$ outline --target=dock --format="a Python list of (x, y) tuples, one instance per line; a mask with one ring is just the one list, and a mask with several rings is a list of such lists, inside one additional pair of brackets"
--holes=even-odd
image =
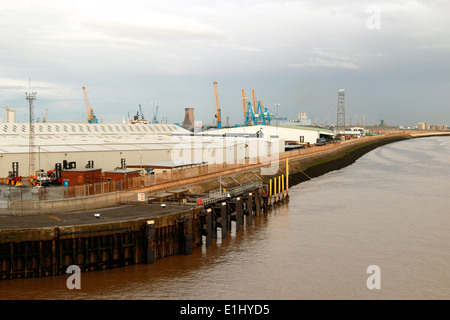
[[(267, 186), (261, 183), (250, 183), (224, 192), (213, 192), (209, 194), (189, 194), (187, 189), (179, 188), (154, 196), (150, 195), (143, 201), (99, 209), (47, 214), (15, 216), (3, 216), (0, 228), (0, 279), (5, 280), (9, 279), (53, 276), (65, 274), (68, 267), (72, 265), (78, 266), (82, 272), (103, 270), (141, 263), (152, 264), (155, 260), (178, 254), (191, 254), (192, 250), (203, 245), (212, 246), (212, 239), (219, 237), (225, 238), (233, 231), (238, 232), (246, 225), (252, 225), (252, 217), (269, 212)], [(283, 201), (288, 199), (287, 195)]]

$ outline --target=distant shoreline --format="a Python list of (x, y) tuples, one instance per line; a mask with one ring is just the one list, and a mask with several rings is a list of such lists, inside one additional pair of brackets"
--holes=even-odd
[[(291, 172), (289, 175), (289, 186), (293, 186), (316, 177), (318, 177), (329, 172), (341, 169), (354, 163), (359, 158), (372, 150), (384, 145), (413, 138), (409, 135), (401, 135), (403, 136), (388, 137), (384, 139), (371, 142), (357, 146), (338, 152), (334, 155), (326, 157), (322, 157), (318, 156), (316, 161), (313, 162), (304, 166), (304, 169), (296, 172)], [(301, 161), (302, 159), (297, 160)]]

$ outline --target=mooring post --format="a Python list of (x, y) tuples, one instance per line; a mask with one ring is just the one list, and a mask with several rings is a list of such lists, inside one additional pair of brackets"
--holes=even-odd
[(226, 238), (228, 229), (227, 226), (228, 226), (227, 219), (227, 209), (226, 202), (223, 202), (222, 201), (220, 210), (221, 214), (221, 220), (222, 218), (221, 225), (222, 225), (221, 229), (222, 233), (221, 232), (222, 238)]
[(192, 232), (192, 226), (191, 220), (192, 220), (190, 215), (185, 215), (184, 218), (184, 233), (185, 239), (184, 254), (187, 255), (192, 253), (192, 241), (193, 237)]
[(282, 200), (281, 195), (281, 176), (279, 176), (278, 179), (278, 190), (279, 198), (280, 202)]
[(155, 256), (154, 245), (154, 239), (155, 229), (154, 220), (149, 220), (146, 222), (146, 226), (147, 246), (147, 252), (146, 250), (147, 257), (146, 264), (150, 264), (154, 263)]
[(259, 188), (255, 190), (255, 204), (256, 214), (258, 217), (261, 213), (261, 188), (260, 190)]
[(268, 205), (270, 206), (272, 202), (272, 179), (270, 179), (269, 182), (269, 190), (268, 201)]
[(277, 179), (275, 176), (274, 181), (274, 188), (273, 192), (274, 196), (274, 203), (278, 202), (277, 201)]
[(217, 216), (215, 212), (214, 208), (209, 208), (212, 212), (211, 218), (212, 226), (211, 234), (212, 238), (217, 238)]
[(286, 160), (286, 197), (289, 197), (288, 193), (289, 189), (289, 162), (287, 157)]
[(282, 198), (284, 201), (285, 195), (284, 180), (284, 175), (283, 173), (281, 177), (282, 185)]
[(229, 204), (227, 200), (226, 202), (226, 207), (227, 223), (227, 231), (231, 231), (231, 209)]
[(210, 246), (212, 241), (212, 211), (209, 207), (206, 211), (206, 217), (207, 221), (206, 226), (206, 246)]
[(236, 200), (236, 231), (239, 231), (241, 227), (243, 214), (242, 201), (240, 197), (237, 197)]
[(252, 192), (250, 192), (248, 193), (247, 206), (247, 213), (248, 211), (247, 220), (247, 224), (250, 225), (252, 224), (253, 208), (253, 196)]

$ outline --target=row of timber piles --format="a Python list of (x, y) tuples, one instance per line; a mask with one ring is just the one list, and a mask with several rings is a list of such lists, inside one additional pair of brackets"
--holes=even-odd
[(226, 238), (232, 231), (239, 232), (244, 225), (253, 225), (253, 216), (257, 216), (268, 213), (275, 204), (288, 200), (288, 195), (282, 191), (277, 195), (270, 195), (267, 191), (267, 185), (262, 188), (256, 189), (235, 198), (231, 198), (219, 203), (216, 203), (204, 208), (200, 214), (200, 221), (202, 226), (201, 231), (202, 235), (205, 236), (207, 248), (212, 244), (212, 239), (217, 238), (219, 233), (222, 239)]
[[(252, 225), (254, 216), (268, 213), (274, 204), (288, 199), (287, 190), (284, 189), (285, 181), (289, 178), (282, 176), (273, 179), (275, 185), (272, 190), (271, 184), (263, 184), (259, 187), (208, 205), (182, 205), (173, 203), (166, 206), (169, 213), (135, 220), (65, 226), (46, 227), (33, 229), (0, 230), (0, 279), (31, 278), (66, 274), (69, 266), (76, 265), (83, 272), (115, 268), (140, 263), (150, 264), (159, 259), (178, 254), (190, 254), (194, 248), (204, 245), (211, 246), (214, 238), (220, 237), (225, 238), (232, 232), (238, 232), (247, 225)], [(149, 211), (161, 209), (161, 203), (140, 203), (135, 205), (147, 207)]]

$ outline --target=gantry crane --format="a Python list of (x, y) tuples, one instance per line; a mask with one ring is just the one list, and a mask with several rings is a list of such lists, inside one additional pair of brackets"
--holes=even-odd
[(257, 101), (254, 89), (252, 91), (253, 101), (253, 105), (247, 100), (244, 89), (242, 89), (243, 108), (244, 114), (244, 126), (257, 125), (261, 124), (266, 125), (270, 125), (272, 119), (281, 119), (286, 120), (286, 118), (282, 118), (275, 114), (271, 112), (268, 108), (264, 108), (263, 105), (262, 100)]
[(214, 81), (215, 95), (215, 99), (216, 113), (215, 117), (217, 118), (217, 128), (220, 129), (221, 129), (221, 111), (219, 105), (218, 95), (217, 86), (217, 81)]
[(255, 91), (256, 90), (252, 89), (253, 105), (253, 111), (256, 116), (258, 113), (257, 105), (257, 101), (255, 93)]
[(98, 123), (98, 120), (96, 116), (94, 115), (92, 107), (90, 105), (86, 92), (84, 85), (83, 87), (84, 97), (85, 101), (86, 109), (88, 123)]

